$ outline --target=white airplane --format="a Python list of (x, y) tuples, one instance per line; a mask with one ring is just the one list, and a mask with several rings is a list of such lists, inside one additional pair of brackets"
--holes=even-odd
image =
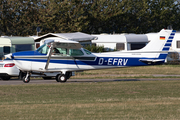
[(102, 53), (92, 53), (81, 46), (79, 42), (74, 41), (70, 40), (66, 40), (59, 38), (55, 37), (49, 38), (46, 40), (45, 44), (35, 51), (18, 52), (12, 54), (12, 58), (14, 61), (16, 66), (22, 71), (27, 74), (23, 77), (23, 82), (28, 83), (30, 80), (30, 75), (37, 72), (42, 74), (46, 72), (59, 72), (56, 77), (56, 82), (66, 82), (67, 79), (69, 79), (74, 71), (79, 71), (99, 69), (115, 68), (120, 67), (142, 66), (151, 65), (155, 65), (164, 63), (166, 58), (172, 42), (176, 31), (172, 30), (167, 30), (163, 29), (157, 34), (157, 38), (155, 40), (151, 40), (145, 47), (139, 50), (125, 51), (108, 52)]

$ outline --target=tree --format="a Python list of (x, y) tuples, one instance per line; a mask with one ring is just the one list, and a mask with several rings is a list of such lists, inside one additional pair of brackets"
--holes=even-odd
[[(0, 25), (1, 27), (0, 32), (2, 35), (11, 34), (12, 34), (12, 29), (11, 29), (14, 24), (12, 21), (15, 19), (15, 11), (13, 7), (14, 7), (14, 3), (13, 0), (0, 0), (0, 7), (1, 5), (0, 10), (0, 15), (1, 13), (0, 18)], [(12, 6), (10, 5), (13, 4)]]
[(178, 10), (177, 12), (178, 8), (178, 5), (175, 0), (165, 0), (167, 1), (161, 0), (152, 0), (150, 5), (151, 15), (150, 13), (151, 28), (152, 28), (154, 32), (156, 32), (163, 28), (167, 28), (168, 25), (172, 25), (177, 22), (177, 20), (179, 21), (179, 19), (177, 19), (177, 16), (176, 17)]
[(0, 35), (13, 35), (24, 36), (36, 34), (36, 28), (40, 27), (42, 31), (41, 31), (40, 35), (42, 35), (50, 32), (55, 33), (70, 32), (74, 32), (78, 31), (88, 33), (97, 33), (95, 34), (104, 33), (138, 33), (157, 32), (171, 24), (173, 28), (178, 30), (180, 27), (179, 20), (180, 22), (180, 2), (177, 0), (114, 0), (44, 0), (40, 1), (30, 0), (0, 0)]

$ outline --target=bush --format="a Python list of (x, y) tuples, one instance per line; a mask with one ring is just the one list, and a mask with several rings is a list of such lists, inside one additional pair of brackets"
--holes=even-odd
[(105, 52), (105, 50), (104, 46), (98, 46), (92, 45), (88, 45), (84, 47), (86, 49), (92, 52), (98, 53), (103, 52)]

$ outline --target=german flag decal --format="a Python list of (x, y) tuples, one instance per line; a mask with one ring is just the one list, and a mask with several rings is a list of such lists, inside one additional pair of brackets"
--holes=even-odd
[(165, 36), (160, 36), (160, 40), (165, 40)]

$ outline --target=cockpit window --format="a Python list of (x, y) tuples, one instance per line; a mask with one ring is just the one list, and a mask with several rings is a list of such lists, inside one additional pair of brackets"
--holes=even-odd
[(52, 55), (66, 56), (80, 56), (85, 54), (80, 50), (82, 49), (74, 49), (60, 48), (53, 48), (53, 51)]
[(54, 47), (52, 53), (52, 55), (59, 55), (64, 56), (68, 56), (68, 53), (66, 48), (60, 48)]
[[(80, 56), (84, 55), (83, 51), (80, 49), (69, 49), (74, 47), (69, 47), (70, 45), (74, 45), (72, 44), (68, 44), (67, 46), (67, 43), (62, 44), (64, 43), (56, 43), (54, 47), (53, 48), (52, 55), (59, 56)], [(38, 52), (43, 54), (47, 54), (50, 46), (50, 44), (45, 44), (43, 45), (37, 49)]]
[(86, 53), (86, 54), (90, 55), (91, 53), (91, 52), (85, 49), (83, 49)]
[(43, 45), (37, 49), (38, 52), (43, 54), (47, 54), (49, 49), (50, 44), (45, 44)]
[(76, 44), (72, 43), (56, 43), (55, 42), (54, 47), (61, 48), (73, 48), (77, 45)]
[(79, 49), (69, 49), (69, 55), (72, 56), (77, 56), (84, 55), (84, 53)]

